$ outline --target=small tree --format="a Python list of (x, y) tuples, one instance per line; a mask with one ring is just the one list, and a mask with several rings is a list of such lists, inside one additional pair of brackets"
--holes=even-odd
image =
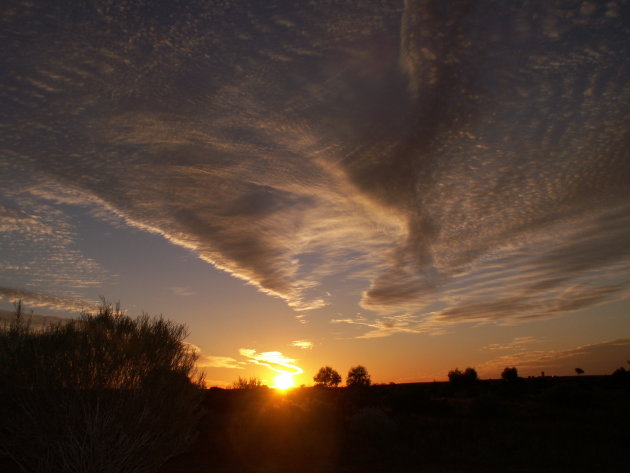
[(319, 369), (318, 373), (313, 378), (317, 386), (336, 387), (340, 383), (342, 379), (338, 372), (329, 366), (326, 366)]
[(348, 373), (346, 381), (346, 385), (349, 387), (361, 387), (370, 386), (371, 382), (371, 379), (365, 367), (360, 365), (351, 368)]
[(518, 378), (518, 372), (516, 367), (506, 367), (503, 371), (501, 375), (502, 379), (506, 381), (507, 382), (513, 382), (517, 380)]
[(476, 370), (473, 368), (469, 367), (465, 369), (464, 374), (465, 378), (470, 382), (474, 382), (478, 380), (478, 376)]
[(580, 368), (575, 368), (575, 371), (577, 375), (581, 375), (584, 374), (584, 370)]

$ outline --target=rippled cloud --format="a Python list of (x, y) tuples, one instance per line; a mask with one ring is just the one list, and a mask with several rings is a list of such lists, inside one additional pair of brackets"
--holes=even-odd
[(8, 287), (0, 287), (0, 298), (13, 303), (20, 301), (26, 306), (30, 308), (48, 307), (57, 310), (76, 312), (88, 312), (95, 309), (97, 305), (96, 303), (90, 303), (80, 298), (66, 298), (25, 290), (19, 290)]
[[(0, 232), (12, 249), (0, 268), (8, 289), (43, 284), (47, 275), (56, 274), (56, 287), (98, 283), (98, 264), (73, 249), (73, 230), (65, 211), (69, 205), (89, 206), (98, 217), (109, 215), (196, 252), (204, 260), (301, 310), (324, 308), (351, 282), (363, 284), (362, 306), (377, 315), (347, 321), (366, 326), (365, 338), (402, 332), (435, 333), (456, 322), (510, 323), (555, 316), (630, 295), (630, 238), (628, 132), (630, 93), (627, 61), (628, 11), (620, 2), (595, 2), (587, 9), (578, 2), (529, 2), (495, 9), (493, 3), (465, 2), (445, 7), (443, 2), (339, 2), (332, 6), (281, 3), (192, 1), (175, 7), (105, 2), (68, 10), (46, 1), (17, 2), (0, 24), (14, 54), (3, 56), (0, 179), (3, 199)], [(13, 279), (13, 275), (28, 271), (32, 280)]]

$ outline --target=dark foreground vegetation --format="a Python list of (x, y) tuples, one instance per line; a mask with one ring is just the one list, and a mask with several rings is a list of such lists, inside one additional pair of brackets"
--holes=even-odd
[(366, 388), (299, 388), (282, 395), (270, 389), (230, 390), (212, 389), (207, 392), (204, 407), (206, 413), (194, 448), (186, 454), (173, 459), (162, 472), (231, 472), (302, 472), (309, 473), (340, 472), (608, 472), (630, 471), (628, 440), (630, 436), (630, 386), (627, 377), (575, 377), (480, 381), (467, 385), (436, 383), (373, 386)]
[(171, 457), (189, 448), (197, 430), (202, 412), (203, 393), (200, 379), (193, 381), (196, 356), (183, 342), (186, 327), (146, 315), (133, 319), (105, 302), (96, 314), (83, 314), (78, 320), (62, 322), (37, 329), (32, 328), (18, 304), (15, 320), (0, 327), (0, 471), (7, 473), (15, 471), (39, 473), (132, 473), (155, 472)]
[(296, 389), (282, 393), (264, 387), (256, 380), (239, 380), (234, 389), (202, 389), (194, 370), (196, 356), (184, 342), (186, 328), (158, 318), (131, 318), (106, 303), (95, 315), (85, 314), (78, 320), (34, 330), (22, 316), (20, 305), (14, 322), (0, 326), (0, 472), (118, 473), (336, 473), (369, 472), (405, 473), (418, 472), (630, 472), (630, 371), (621, 368), (609, 376), (519, 378), (516, 368), (505, 368), (501, 380), (479, 380), (474, 369), (450, 371), (449, 382), (371, 386), (367, 371), (362, 365), (349, 370), (346, 388), (336, 388), (342, 378), (328, 366), (315, 375), (316, 387)]

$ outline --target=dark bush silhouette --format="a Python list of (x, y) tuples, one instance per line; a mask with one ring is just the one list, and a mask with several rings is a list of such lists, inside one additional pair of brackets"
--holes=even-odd
[(340, 383), (342, 379), (338, 372), (329, 366), (325, 366), (320, 369), (313, 379), (317, 386), (336, 387)]
[(202, 378), (191, 381), (197, 356), (183, 341), (186, 335), (185, 326), (145, 315), (132, 320), (119, 309), (103, 302), (96, 315), (84, 314), (77, 320), (45, 327), (36, 332), (23, 319), (20, 308), (14, 322), (0, 328), (0, 425), (0, 455), (8, 457), (24, 472), (154, 472), (169, 458), (184, 450), (194, 437), (200, 412)]
[(503, 371), (501, 375), (502, 379), (506, 381), (507, 382), (514, 382), (519, 379), (518, 378), (518, 372), (516, 367), (506, 367)]
[(349, 371), (346, 380), (346, 385), (349, 387), (361, 387), (370, 386), (371, 382), (371, 379), (365, 367), (359, 365), (355, 367), (352, 367)]

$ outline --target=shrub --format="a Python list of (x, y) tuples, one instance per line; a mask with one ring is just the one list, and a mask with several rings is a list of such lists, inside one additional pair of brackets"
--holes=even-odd
[(187, 334), (184, 326), (145, 315), (133, 319), (104, 302), (95, 315), (85, 313), (79, 319), (34, 330), (18, 316), (13, 323), (0, 328), (0, 396), (4, 401), (0, 406), (0, 454), (10, 457), (23, 472), (154, 472), (170, 457), (182, 451), (194, 437), (200, 412), (202, 377), (192, 381), (196, 356), (183, 341)]

